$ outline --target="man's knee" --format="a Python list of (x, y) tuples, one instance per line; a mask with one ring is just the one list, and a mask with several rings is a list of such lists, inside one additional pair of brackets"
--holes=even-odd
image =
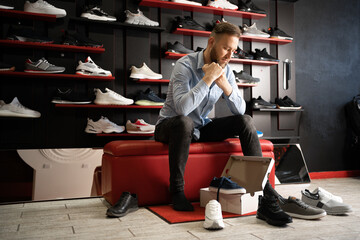
[(185, 132), (192, 132), (194, 128), (194, 124), (193, 120), (189, 117), (185, 116), (176, 116), (173, 123), (173, 127), (177, 129), (177, 130), (181, 130)]
[(249, 115), (243, 114), (245, 115), (236, 115), (237, 117), (237, 121), (240, 122), (240, 125), (244, 126), (249, 129), (252, 129), (256, 130), (253, 118)]

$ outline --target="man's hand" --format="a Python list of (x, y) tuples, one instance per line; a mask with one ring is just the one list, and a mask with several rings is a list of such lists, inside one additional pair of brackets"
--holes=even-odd
[(210, 87), (213, 82), (217, 79), (224, 73), (223, 70), (223, 68), (217, 63), (213, 62), (210, 64), (205, 64), (202, 68), (203, 72), (204, 70), (205, 76), (203, 77), (203, 81)]
[(228, 81), (225, 75), (225, 73), (223, 73), (220, 77), (215, 80), (215, 82), (223, 91), (226, 96), (229, 96), (232, 92), (232, 87)]

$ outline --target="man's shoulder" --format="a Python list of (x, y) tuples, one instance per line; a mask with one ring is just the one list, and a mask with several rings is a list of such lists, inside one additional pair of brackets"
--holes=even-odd
[(177, 59), (177, 64), (180, 64), (184, 66), (189, 67), (192, 69), (196, 68), (198, 62), (199, 56), (199, 52), (195, 52), (186, 55), (182, 57), (178, 60)]

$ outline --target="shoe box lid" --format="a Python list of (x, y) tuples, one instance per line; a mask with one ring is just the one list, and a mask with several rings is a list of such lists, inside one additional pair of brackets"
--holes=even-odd
[[(219, 202), (221, 205), (223, 211), (243, 215), (249, 215), (256, 214), (258, 203), (258, 199), (260, 195), (264, 195), (262, 191), (268, 179), (270, 180), (270, 183), (274, 184), (275, 178), (274, 164), (275, 162), (272, 158), (266, 157), (244, 156), (239, 156), (231, 155), (223, 171), (222, 176), (231, 177), (231, 180), (235, 182), (246, 189), (246, 194), (229, 194), (219, 193)], [(217, 199), (217, 193), (209, 190), (209, 188), (200, 188), (200, 206), (205, 207), (208, 202), (213, 199)]]
[(223, 171), (221, 176), (230, 177), (232, 181), (245, 188), (247, 193), (253, 193), (257, 191), (262, 191), (270, 175), (270, 173), (274, 165), (274, 159), (267, 157), (247, 156), (243, 156), (231, 155)]

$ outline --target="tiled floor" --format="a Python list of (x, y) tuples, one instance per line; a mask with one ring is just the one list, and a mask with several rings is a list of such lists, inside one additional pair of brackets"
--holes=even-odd
[[(241, 239), (245, 240), (252, 239), (274, 239), (278, 240), (303, 239), (310, 240), (314, 239), (339, 240), (360, 240), (360, 178), (341, 178), (338, 179), (313, 180), (308, 188), (312, 190), (318, 186), (322, 187), (331, 192), (342, 197), (345, 203), (352, 205), (354, 211), (346, 216), (327, 216), (319, 220), (308, 220), (294, 219), (292, 223), (285, 227), (277, 227), (271, 226), (253, 216), (225, 219), (225, 229), (218, 231), (207, 231), (202, 226), (203, 222), (196, 222), (177, 224), (168, 224), (154, 214), (143, 208), (122, 218), (107, 218), (105, 214), (108, 204), (104, 199), (100, 198), (39, 202), (20, 204), (0, 205), (0, 239), (124, 239), (153, 239), (160, 240), (172, 239), (176, 240), (191, 239)], [(297, 197), (301, 197), (299, 189), (293, 188), (278, 188), (278, 192), (286, 197), (290, 192)]]

